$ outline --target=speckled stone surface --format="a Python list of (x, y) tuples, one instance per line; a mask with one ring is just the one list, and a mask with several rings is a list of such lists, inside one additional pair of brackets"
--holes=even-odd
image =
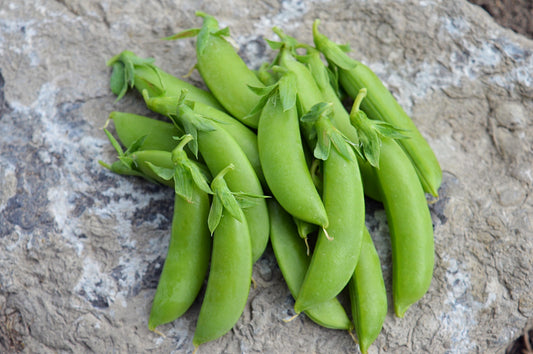
[[(436, 263), (434, 280), (427, 295), (407, 312), (405, 318), (395, 318), (391, 309), (371, 353), (498, 353), (520, 334), (528, 319), (533, 318), (533, 170), (533, 42), (498, 26), (485, 12), (463, 0), (441, 1), (251, 1), (188, 2), (184, 1), (48, 0), (0, 0), (0, 231), (0, 349), (32, 353), (135, 352), (190, 353), (194, 350), (191, 340), (201, 302), (197, 301), (181, 319), (160, 328), (165, 338), (147, 330), (148, 313), (168, 244), (173, 198), (169, 190), (137, 179), (112, 174), (100, 166), (97, 160), (112, 161), (116, 157), (102, 130), (110, 111), (117, 110), (152, 115), (134, 92), (117, 103), (109, 88), (107, 60), (124, 49), (155, 58), (157, 66), (183, 77), (195, 63), (194, 39), (168, 43), (159, 39), (202, 23), (193, 13), (200, 9), (216, 16), (223, 25), (228, 25), (244, 59), (254, 68), (273, 55), (263, 39), (276, 39), (270, 28), (275, 25), (301, 40), (311, 43), (311, 24), (315, 18), (321, 18), (321, 30), (336, 41), (350, 43), (354, 56), (371, 67), (395, 95), (433, 147), (445, 173), (440, 199), (430, 206), (435, 228)], [(230, 334), (199, 348), (199, 353), (353, 353), (359, 350), (348, 333), (321, 328), (303, 316), (287, 323), (283, 320), (293, 315), (293, 300), (282, 278), (270, 248), (253, 268), (257, 287), (252, 288), (245, 312)], [(369, 202), (367, 222), (382, 259), (385, 278), (390, 289), (390, 251), (385, 214), (380, 206)], [(202, 86), (198, 72), (186, 80)]]

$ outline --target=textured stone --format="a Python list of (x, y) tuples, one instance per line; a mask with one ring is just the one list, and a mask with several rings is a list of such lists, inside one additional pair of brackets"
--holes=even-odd
[[(193, 39), (167, 43), (158, 39), (200, 24), (194, 10), (208, 11), (229, 27), (242, 56), (253, 69), (274, 56), (263, 39), (276, 39), (270, 28), (277, 25), (300, 40), (311, 43), (311, 23), (320, 17), (322, 31), (337, 41), (351, 44), (353, 56), (371, 67), (410, 114), (435, 151), (445, 172), (440, 199), (431, 204), (435, 233), (436, 259), (434, 280), (427, 295), (399, 319), (390, 310), (382, 332), (370, 352), (488, 353), (500, 351), (521, 332), (532, 313), (533, 283), (533, 199), (530, 193), (533, 181), (533, 75), (533, 42), (495, 24), (485, 12), (463, 0), (393, 1), (235, 1), (202, 2), (139, 0), (55, 1), (5, 0), (0, 7), (0, 246), (0, 322), (11, 326), (0, 344), (31, 353), (129, 352), (193, 352), (191, 341), (201, 303), (200, 298), (182, 318), (160, 328), (165, 338), (147, 330), (147, 318), (167, 248), (172, 214), (172, 196), (167, 189), (136, 179), (113, 175), (98, 165), (98, 160), (111, 161), (116, 157), (102, 130), (109, 112), (117, 110), (150, 115), (139, 96), (132, 93), (117, 103), (109, 88), (108, 59), (124, 49), (155, 58), (158, 65), (177, 76), (186, 75), (195, 62)], [(359, 350), (348, 333), (321, 328), (302, 315), (289, 322), (294, 304), (269, 248), (253, 269), (258, 288), (252, 288), (245, 313), (229, 334), (200, 348), (200, 352), (351, 353)], [(367, 223), (378, 247), (389, 292), (391, 276), (390, 250), (385, 213), (377, 203), (368, 203)], [(198, 72), (193, 72), (189, 82), (203, 86)]]

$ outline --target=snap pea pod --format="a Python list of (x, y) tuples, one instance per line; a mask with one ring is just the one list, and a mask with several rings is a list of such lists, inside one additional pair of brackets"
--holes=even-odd
[[(296, 298), (300, 290), (306, 272), (308, 268), (310, 259), (307, 254), (306, 247), (299, 236), (291, 216), (273, 199), (268, 199), (268, 204), (271, 228), (270, 239), (277, 262), (287, 285), (293, 297)], [(336, 297), (308, 309), (304, 312), (311, 320), (320, 325), (329, 328), (347, 330), (352, 329), (352, 324), (348, 317), (344, 308)]]
[(414, 123), (383, 83), (369, 67), (349, 57), (340, 47), (318, 31), (318, 20), (313, 23), (313, 37), (315, 45), (327, 58), (331, 62), (339, 67), (339, 82), (350, 97), (355, 98), (361, 88), (367, 88), (369, 97), (362, 103), (362, 108), (370, 118), (387, 122), (407, 132), (409, 138), (399, 141), (400, 145), (405, 149), (414, 166), (425, 191), (436, 197), (442, 180), (442, 173), (440, 165), (433, 151)]
[(354, 273), (349, 284), (349, 290), (352, 313), (352, 317), (354, 322), (360, 349), (363, 354), (367, 354), (369, 346), (374, 342), (381, 331), (388, 310), (386, 289), (382, 273), (380, 260), (377, 252), (367, 228), (363, 230), (363, 238), (360, 256)]
[(115, 111), (110, 114), (109, 119), (113, 121), (118, 138), (124, 146), (128, 147), (143, 136), (146, 136), (140, 149), (145, 150), (154, 150), (171, 151), (176, 147), (177, 143), (174, 137), (183, 135), (183, 132), (170, 123), (140, 115), (124, 112), (119, 112)]
[(128, 88), (134, 88), (141, 94), (145, 89), (150, 96), (178, 96), (184, 88), (188, 91), (191, 98), (218, 109), (223, 109), (219, 102), (213, 96), (210, 92), (203, 90), (162, 70), (153, 64), (154, 58), (140, 58), (132, 52), (127, 50), (120, 53), (109, 60), (107, 64), (113, 67), (110, 86), (113, 93), (117, 95), (117, 100), (123, 97)]
[[(260, 182), (254, 170), (246, 156), (240, 147), (236, 142), (226, 131), (219, 127), (215, 131), (199, 132), (198, 140), (200, 153), (204, 160), (212, 175), (216, 175), (226, 166), (232, 162), (235, 166), (234, 170), (230, 171), (226, 174), (225, 179), (230, 189), (235, 192), (240, 192), (258, 196), (263, 196), (263, 190)], [(264, 252), (268, 243), (269, 227), (269, 222), (267, 206), (265, 200), (261, 198), (257, 198), (252, 205), (243, 210), (250, 230), (250, 235), (252, 242), (252, 258), (253, 262), (257, 261)]]
[(396, 315), (402, 318), (410, 306), (419, 300), (427, 291), (431, 283), (434, 263), (434, 244), (432, 220), (424, 191), (415, 170), (403, 149), (393, 139), (386, 138), (382, 139), (382, 150), (379, 167), (374, 170), (380, 189), (380, 194), (387, 216), (391, 239), (393, 279), (392, 283), (394, 306)]
[[(365, 217), (364, 196), (360, 173), (354, 151), (344, 140), (335, 140), (331, 138), (335, 147), (330, 149), (329, 154), (323, 163), (323, 193), (322, 197), (329, 220), (329, 226), (320, 230), (310, 264), (296, 301), (294, 308), (297, 313), (337, 296), (348, 283), (355, 269), (360, 253)], [(315, 124), (319, 136), (331, 130), (331, 122), (321, 118)], [(343, 149), (338, 145), (345, 144)]]
[[(210, 212), (209, 219), (216, 208), (214, 203), (219, 203), (220, 218), (218, 224), (214, 230), (211, 260), (211, 264), (205, 293), (199, 315), (193, 339), (193, 343), (195, 347), (224, 335), (233, 327), (242, 314), (248, 298), (252, 274), (252, 254), (250, 236), (245, 215), (240, 208), (231, 211), (227, 209), (229, 185), (225, 183), (224, 174), (229, 173), (229, 165), (220, 171), (211, 184), (214, 195), (214, 200)], [(232, 202), (237, 203), (233, 198)]]
[[(187, 99), (185, 103), (190, 106), (193, 111), (200, 115), (215, 121), (234, 138), (248, 158), (261, 182), (265, 184), (264, 177), (259, 157), (257, 135), (249, 128), (228, 114), (215, 108), (198, 101), (190, 100), (187, 92)], [(146, 104), (149, 109), (168, 117), (176, 115), (180, 98), (179, 96), (167, 96), (149, 97), (146, 91), (143, 95)]]
[[(211, 250), (211, 237), (207, 221), (210, 207), (209, 190), (202, 190), (194, 182), (192, 175), (188, 176), (179, 172), (181, 181), (175, 183), (181, 190), (175, 193), (174, 209), (170, 241), (166, 257), (152, 305), (148, 324), (149, 330), (154, 330), (158, 326), (175, 320), (188, 310), (196, 298), (203, 284), (208, 269)], [(177, 170), (188, 171), (187, 166), (190, 162), (183, 147), (191, 138), (187, 137), (172, 151), (172, 160)]]
[[(264, 106), (260, 117), (257, 135), (260, 159), (266, 181), (273, 195), (283, 207), (292, 215), (301, 220), (324, 227), (328, 226), (328, 217), (320, 196), (313, 182), (305, 157), (300, 134), (298, 115), (295, 104), (285, 110), (278, 88), (273, 93)], [(280, 85), (284, 83), (281, 78)]]
[(224, 37), (230, 33), (219, 29), (218, 21), (214, 17), (198, 11), (197, 15), (202, 17), (204, 22), (197, 39), (197, 68), (205, 82), (213, 94), (228, 112), (245, 124), (253, 128), (257, 128), (258, 122), (258, 115), (248, 116), (259, 102), (260, 97), (251, 90), (249, 86), (258, 87), (264, 87), (263, 83), (259, 80), (254, 72), (248, 67), (229, 42)]

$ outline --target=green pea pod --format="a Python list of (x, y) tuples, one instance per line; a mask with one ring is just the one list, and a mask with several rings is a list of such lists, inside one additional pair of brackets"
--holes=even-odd
[(349, 288), (352, 316), (357, 334), (360, 349), (363, 354), (367, 353), (370, 346), (375, 340), (381, 331), (388, 310), (386, 289), (382, 273), (380, 260), (368, 230), (365, 228), (363, 232), (363, 238), (360, 256), (353, 276), (349, 284)]
[(248, 298), (252, 274), (252, 254), (249, 230), (246, 219), (241, 209), (232, 210), (226, 208), (228, 200), (222, 196), (221, 189), (223, 188), (228, 191), (229, 184), (219, 188), (223, 181), (224, 173), (229, 173), (226, 166), (213, 180), (211, 186), (215, 194), (213, 200), (209, 218), (214, 213), (220, 217), (214, 230), (210, 270), (205, 294), (200, 311), (193, 339), (193, 343), (195, 347), (224, 335), (234, 326), (242, 314)]
[(265, 87), (253, 71), (248, 67), (232, 46), (224, 37), (230, 33), (226, 30), (220, 30), (217, 20), (213, 17), (198, 11), (197, 15), (203, 17), (204, 22), (197, 39), (197, 68), (209, 89), (228, 112), (245, 124), (253, 128), (257, 128), (258, 122), (258, 115), (248, 116), (259, 102), (260, 97), (249, 88), (251, 87)]
[[(306, 247), (298, 235), (296, 228), (291, 216), (285, 212), (281, 206), (272, 198), (268, 203), (271, 227), (270, 239), (277, 262), (287, 285), (293, 297), (296, 298), (298, 294), (306, 272), (308, 268), (310, 259), (307, 254)], [(349, 330), (352, 328), (352, 324), (348, 317), (344, 308), (335, 297), (329, 300), (311, 307), (305, 311), (305, 314), (316, 323), (327, 328)]]
[(358, 94), (360, 89), (364, 88), (368, 89), (368, 96), (361, 104), (362, 109), (370, 118), (390, 123), (394, 126), (407, 132), (409, 138), (398, 141), (406, 151), (414, 166), (425, 191), (437, 197), (442, 178), (442, 170), (433, 151), (414, 123), (399, 104), (394, 97), (377, 76), (369, 67), (349, 57), (340, 47), (318, 31), (318, 19), (313, 26), (313, 36), (316, 47), (326, 56), (329, 61), (338, 66), (340, 83), (349, 96), (355, 98)]
[(190, 98), (219, 109), (223, 109), (219, 102), (214, 98), (212, 94), (174, 76), (162, 70), (153, 64), (154, 59), (150, 58), (140, 58), (130, 51), (124, 51), (109, 60), (108, 65), (113, 65), (112, 82), (112, 90), (117, 96), (117, 100), (123, 97), (129, 87), (135, 87), (141, 94), (145, 89), (150, 96), (179, 96), (182, 90), (185, 89), (190, 93)]
[[(257, 135), (249, 128), (228, 114), (201, 102), (190, 100), (185, 101), (192, 109), (196, 113), (219, 123), (219, 125), (231, 135), (239, 145), (248, 158), (261, 182), (265, 183), (258, 150)], [(180, 96), (168, 96), (150, 97), (144, 93), (145, 102), (149, 109), (166, 116), (171, 117), (176, 114), (178, 105), (180, 100)]]
[(274, 94), (268, 100), (261, 113), (257, 134), (260, 160), (267, 183), (272, 193), (285, 210), (298, 219), (327, 228), (328, 222), (328, 217), (320, 196), (314, 184), (308, 168), (301, 141), (298, 116), (295, 105), (285, 111), (278, 93)]
[(146, 136), (140, 149), (145, 150), (152, 150), (171, 151), (176, 147), (177, 143), (174, 137), (183, 135), (183, 132), (179, 131), (173, 124), (155, 119), (131, 113), (113, 111), (108, 118), (113, 120), (114, 126), (119, 139), (124, 146), (129, 147), (142, 136)]
[(148, 325), (149, 329), (154, 330), (157, 326), (174, 321), (189, 309), (196, 298), (203, 284), (208, 269), (211, 250), (211, 236), (207, 224), (207, 220), (210, 203), (208, 194), (195, 187), (191, 202), (188, 201), (176, 194), (175, 198), (171, 237), (166, 257), (152, 305)]
[(295, 303), (294, 309), (298, 313), (320, 303), (331, 299), (338, 295), (347, 284), (353, 274), (359, 257), (365, 220), (364, 197), (360, 174), (355, 155), (352, 149), (347, 149), (351, 159), (347, 159), (335, 149), (331, 149), (329, 156), (324, 162), (323, 173), (323, 200), (329, 220), (329, 224), (326, 235), (323, 228), (319, 233), (308, 270)]
[(408, 308), (422, 297), (427, 292), (432, 278), (434, 262), (434, 244), (432, 220), (424, 192), (415, 170), (405, 152), (395, 141), (385, 137), (382, 141), (382, 150), (379, 167), (374, 170), (381, 192), (381, 197), (387, 216), (391, 237), (393, 281), (393, 297), (396, 316), (403, 317)]
[[(263, 190), (260, 182), (252, 166), (244, 153), (233, 137), (220, 127), (213, 131), (199, 132), (198, 137), (199, 151), (212, 175), (216, 175), (231, 162), (235, 165), (235, 169), (227, 173), (225, 177), (227, 184), (232, 191), (244, 193), (259, 196), (263, 196)], [(252, 254), (253, 262), (257, 261), (264, 252), (268, 243), (269, 227), (269, 222), (267, 206), (265, 200), (261, 198), (257, 198), (252, 205), (243, 210), (246, 217), (252, 243)]]

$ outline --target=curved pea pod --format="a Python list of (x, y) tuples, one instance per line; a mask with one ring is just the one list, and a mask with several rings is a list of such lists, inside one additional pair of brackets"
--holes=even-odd
[(215, 18), (199, 11), (197, 15), (203, 17), (204, 22), (197, 39), (197, 68), (209, 89), (217, 99), (231, 115), (252, 128), (257, 128), (258, 122), (258, 115), (248, 116), (259, 102), (260, 97), (249, 88), (251, 87), (265, 87), (262, 83), (237, 53), (232, 45), (224, 37), (229, 35), (227, 28), (220, 31), (218, 22)]
[[(271, 199), (268, 203), (271, 227), (270, 239), (277, 262), (287, 285), (293, 297), (296, 298), (299, 292), (309, 264), (310, 259), (307, 255), (305, 246), (302, 239), (299, 236), (291, 216), (284, 211), (283, 209), (275, 200)], [(348, 317), (344, 308), (335, 297), (329, 300), (311, 307), (305, 311), (305, 314), (316, 323), (327, 328), (349, 330), (352, 328), (352, 324)]]
[(260, 118), (257, 135), (260, 159), (266, 181), (270, 190), (282, 207), (295, 217), (301, 220), (324, 227), (328, 226), (328, 217), (320, 196), (313, 182), (305, 157), (300, 134), (298, 115), (295, 105), (285, 111), (278, 94), (274, 94), (268, 100), (263, 108)]
[(189, 309), (196, 298), (204, 282), (208, 269), (211, 250), (211, 236), (207, 224), (210, 202), (207, 193), (195, 188), (190, 202), (175, 194), (174, 210), (170, 241), (166, 257), (152, 305), (148, 324), (149, 330), (154, 330), (157, 326), (174, 321)]
[[(232, 202), (233, 207), (237, 201), (231, 197), (227, 183), (224, 188), (227, 192), (222, 197), (221, 189), (214, 185), (224, 180), (218, 179), (228, 171), (226, 167), (215, 178), (211, 184), (214, 194), (210, 213), (208, 217), (210, 227), (214, 227), (211, 263), (208, 280), (193, 339), (193, 343), (195, 347), (224, 335), (233, 327), (242, 314), (248, 298), (252, 274), (252, 251), (249, 230), (246, 218), (239, 207), (229, 210), (227, 202)], [(216, 222), (211, 224), (212, 219)]]
[(364, 228), (363, 237), (360, 256), (353, 276), (349, 284), (349, 290), (352, 313), (352, 316), (357, 334), (359, 346), (362, 353), (367, 353), (369, 347), (375, 340), (381, 331), (388, 309), (386, 289), (382, 273), (380, 260), (368, 230)]
[(177, 129), (173, 124), (144, 116), (130, 113), (113, 111), (108, 118), (113, 121), (118, 138), (124, 146), (129, 147), (142, 136), (146, 137), (140, 149), (145, 150), (152, 150), (171, 151), (176, 147), (177, 143), (174, 137), (183, 135), (183, 132)]
[(396, 316), (402, 317), (410, 306), (422, 298), (429, 288), (432, 278), (434, 263), (434, 241), (432, 220), (424, 192), (414, 168), (405, 152), (395, 141), (385, 137), (382, 141), (382, 150), (380, 159), (379, 168), (374, 169), (380, 189), (381, 198), (386, 212), (391, 238), (393, 282), (393, 297)]
[(350, 58), (340, 47), (318, 31), (318, 21), (314, 21), (313, 30), (313, 36), (315, 45), (327, 58), (339, 68), (339, 82), (348, 95), (355, 99), (361, 88), (367, 88), (368, 96), (361, 104), (362, 109), (370, 118), (387, 122), (407, 132), (409, 138), (400, 140), (400, 145), (404, 148), (415, 167), (424, 190), (434, 196), (438, 196), (438, 190), (442, 181), (442, 171), (439, 163), (433, 151), (414, 123), (383, 83), (371, 69), (362, 63)]
[(309, 267), (294, 306), (295, 311), (299, 313), (317, 304), (331, 299), (339, 294), (349, 281), (356, 267), (360, 251), (365, 218), (364, 195), (359, 171), (355, 155), (352, 149), (347, 149), (351, 157), (350, 161), (343, 156), (335, 149), (331, 149), (328, 159), (324, 161), (323, 174), (323, 200), (329, 220), (329, 225), (326, 230), (329, 235), (329, 240), (323, 228), (319, 233)]
[(117, 100), (123, 97), (129, 87), (134, 88), (140, 93), (146, 90), (150, 96), (179, 96), (182, 90), (185, 89), (189, 92), (191, 98), (195, 100), (219, 109), (224, 109), (211, 93), (206, 91), (176, 77), (162, 70), (153, 64), (154, 58), (140, 58), (132, 52), (126, 50), (110, 59), (107, 64), (113, 67), (111, 78), (111, 89), (117, 96)]
[[(225, 177), (227, 184), (232, 191), (261, 196), (263, 195), (263, 190), (260, 182), (254, 170), (246, 156), (240, 147), (232, 137), (220, 127), (213, 131), (199, 132), (198, 141), (200, 153), (212, 175), (216, 175), (231, 162), (235, 165), (235, 169), (227, 173)], [(243, 210), (246, 217), (248, 226), (250, 230), (250, 237), (252, 241), (252, 254), (253, 262), (257, 261), (264, 252), (268, 243), (269, 227), (269, 222), (267, 206), (265, 200), (261, 198), (257, 198), (252, 205)]]

